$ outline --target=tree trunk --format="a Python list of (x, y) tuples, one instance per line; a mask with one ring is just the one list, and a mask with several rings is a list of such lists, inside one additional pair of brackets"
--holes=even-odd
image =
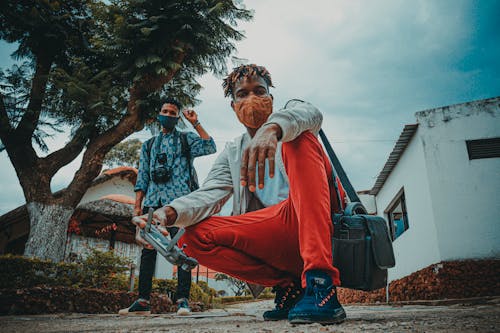
[(74, 210), (73, 208), (54, 204), (49, 204), (34, 202), (26, 204), (30, 220), (30, 234), (25, 249), (25, 256), (51, 260), (55, 262), (59, 262), (63, 260), (64, 256), (69, 220)]

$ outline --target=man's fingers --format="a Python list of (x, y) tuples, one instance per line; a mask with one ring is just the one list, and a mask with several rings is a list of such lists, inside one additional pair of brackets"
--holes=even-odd
[(260, 150), (258, 156), (258, 185), (259, 189), (260, 189), (264, 188), (265, 168), (265, 164), (266, 154), (265, 150)]
[(162, 233), (163, 236), (165, 236), (169, 235), (169, 233), (166, 228), (162, 226), (158, 226), (158, 230)]
[(256, 175), (257, 152), (253, 149), (252, 148), (249, 152), (247, 168), (247, 177), (248, 187), (251, 192), (254, 192), (256, 187), (256, 180), (255, 182)]
[(240, 182), (242, 186), (247, 186), (248, 176), (248, 149), (245, 149), (243, 153), (242, 158), (240, 170)]
[(137, 226), (141, 228), (141, 229), (145, 228), (146, 224), (147, 217), (146, 215), (142, 215), (140, 216), (136, 216), (132, 218), (132, 223)]
[(267, 153), (267, 157), (269, 165), (269, 174), (270, 178), (272, 178), (274, 177), (275, 169), (275, 151), (271, 149), (269, 149)]
[(140, 232), (140, 230), (137, 226), (136, 231), (136, 238), (135, 236), (136, 241), (138, 244), (143, 246), (149, 249), (152, 249), (153, 247), (141, 237)]

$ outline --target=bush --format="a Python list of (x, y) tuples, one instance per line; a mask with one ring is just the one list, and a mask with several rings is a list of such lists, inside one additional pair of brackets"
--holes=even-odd
[[(201, 302), (207, 305), (211, 303), (211, 299), (215, 296), (216, 291), (212, 288), (208, 288), (208, 285), (204, 286), (197, 285), (197, 284), (193, 282), (191, 283), (190, 298), (190, 302)], [(159, 279), (153, 278), (152, 292), (155, 292), (168, 295), (170, 298), (175, 299), (176, 290), (177, 286), (177, 280), (171, 279)], [(205, 292), (204, 288), (208, 290), (210, 293)]]
[(270, 287), (266, 287), (258, 297), (258, 299), (274, 299), (275, 295), (276, 294), (272, 292), (272, 288)]
[(116, 255), (112, 251), (103, 252), (93, 249), (90, 255), (81, 263), (82, 267), (83, 279), (82, 284), (87, 287), (114, 290), (127, 290), (128, 286), (128, 278), (124, 273), (128, 271), (128, 266), (130, 262)]
[(178, 280), (166, 279), (161, 279), (153, 278), (152, 288), (152, 292), (155, 292), (163, 294), (173, 295), (176, 293), (177, 281)]
[(29, 288), (42, 285), (49, 286), (53, 286), (87, 288), (95, 288), (111, 290), (128, 290), (128, 276), (123, 273), (129, 269), (125, 266), (127, 262), (110, 252), (101, 252), (94, 249), (91, 254), (82, 262), (74, 263), (55, 263), (34, 258), (28, 258), (21, 256), (6, 255), (0, 256), (0, 267), (2, 267), (2, 272), (0, 275), (0, 289), (10, 289)]
[(212, 297), (216, 297), (217, 295), (217, 291), (213, 288), (209, 287), (207, 282), (205, 281), (201, 281), (200, 279), (197, 284), (205, 293)]

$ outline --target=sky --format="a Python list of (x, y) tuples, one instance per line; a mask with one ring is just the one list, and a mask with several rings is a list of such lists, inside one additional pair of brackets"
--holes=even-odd
[[(238, 28), (245, 32), (246, 38), (236, 44), (237, 52), (235, 56), (266, 67), (270, 71), (275, 88), (270, 89), (274, 99), (274, 110), (280, 109), (289, 99), (296, 98), (308, 101), (320, 109), (324, 115), (323, 128), (356, 190), (371, 189), (375, 181), (405, 124), (416, 123), (415, 112), (437, 107), (500, 96), (500, 2), (492, 0), (471, 1), (451, 0), (429, 1), (331, 1), (249, 0), (244, 2), (246, 7), (255, 11), (253, 21), (241, 23)], [(195, 164), (201, 181), (205, 178), (213, 162), (227, 142), (244, 131), (229, 106), (230, 101), (224, 98), (220, 79), (209, 73), (199, 79), (204, 88), (198, 98), (202, 101), (195, 109), (199, 115), (199, 120), (216, 142), (218, 150), (217, 154), (196, 159)], [(25, 203), (21, 187), (5, 151), (0, 156), (0, 215)], [(71, 180), (81, 160), (81, 156), (57, 173), (51, 184), (54, 191), (65, 187)], [(0, 41), (0, 68), (5, 69), (14, 64), (10, 56), (16, 47)], [(68, 139), (69, 130), (47, 142), (51, 150), (60, 148)], [(131, 136), (145, 140), (152, 134), (148, 131), (142, 131)]]

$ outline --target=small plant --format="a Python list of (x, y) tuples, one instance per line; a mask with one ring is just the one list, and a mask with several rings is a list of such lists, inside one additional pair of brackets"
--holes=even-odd
[(215, 276), (215, 280), (218, 281), (227, 281), (229, 284), (231, 289), (235, 294), (235, 296), (239, 296), (246, 295), (249, 293), (246, 282), (243, 281), (222, 273), (216, 273)]

